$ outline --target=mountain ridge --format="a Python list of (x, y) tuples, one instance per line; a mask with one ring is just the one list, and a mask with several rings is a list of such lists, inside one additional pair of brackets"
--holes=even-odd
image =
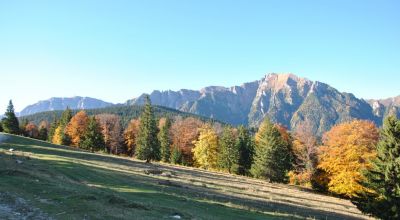
[[(390, 114), (400, 115), (400, 107), (396, 104), (400, 102), (398, 97), (379, 100), (366, 100), (358, 98), (351, 93), (341, 92), (325, 83), (317, 81), (312, 81), (306, 78), (299, 77), (291, 73), (280, 74), (274, 73), (269, 73), (259, 80), (243, 84), (239, 86), (224, 87), (218, 86), (211, 86), (198, 90), (193, 90), (163, 91), (155, 90), (149, 94), (143, 94), (134, 99), (128, 100), (125, 104), (143, 104), (145, 95), (149, 95), (154, 104), (174, 108), (178, 110), (217, 119), (234, 125), (245, 124), (256, 128), (264, 118), (268, 117), (274, 122), (279, 123), (294, 131), (302, 122), (311, 121), (313, 131), (320, 135), (338, 123), (355, 119), (371, 120), (380, 126), (384, 117)], [(374, 108), (374, 102), (379, 102), (379, 109)]]

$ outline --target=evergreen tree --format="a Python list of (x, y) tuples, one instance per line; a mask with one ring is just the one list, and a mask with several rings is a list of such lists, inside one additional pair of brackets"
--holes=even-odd
[(178, 147), (174, 146), (172, 151), (171, 154), (170, 162), (173, 164), (182, 164), (182, 153), (180, 149)]
[(143, 113), (141, 115), (140, 119), (140, 123), (138, 135), (136, 142), (137, 149), (136, 150), (136, 157), (142, 160), (146, 160), (146, 162), (150, 162), (152, 160), (160, 160), (160, 145), (157, 136), (158, 130), (150, 99), (147, 95), (146, 97), (146, 101)]
[(237, 174), (238, 173), (239, 165), (239, 148), (238, 150), (239, 145), (236, 144), (236, 138), (233, 129), (230, 127), (225, 127), (222, 134), (221, 138), (219, 142), (218, 163), (219, 168), (224, 171)]
[(54, 135), (56, 130), (59, 125), (59, 123), (55, 117), (54, 116), (54, 120), (51, 124), (48, 132), (47, 140), (48, 142), (52, 142), (53, 138)]
[(165, 124), (162, 126), (158, 135), (158, 137), (160, 144), (161, 161), (165, 162), (169, 162), (170, 160), (170, 149), (171, 145), (170, 130), (171, 122), (169, 118), (166, 118)]
[(2, 123), (3, 131), (7, 133), (14, 134), (19, 134), (19, 123), (14, 111), (14, 107), (11, 99), (10, 101), (5, 114), (5, 118), (2, 119)]
[(39, 130), (39, 137), (37, 137), (41, 140), (47, 140), (48, 136), (48, 131), (46, 127), (41, 127)]
[(287, 141), (284, 140), (277, 127), (273, 124), (272, 124), (268, 118), (266, 118), (260, 127), (256, 135), (256, 142), (254, 160), (251, 169), (251, 173), (254, 177), (267, 180), (271, 182), (287, 182), (287, 172), (291, 169), (292, 163), (292, 155), (290, 146)]
[(94, 116), (89, 118), (88, 126), (87, 126), (83, 139), (80, 143), (80, 147), (84, 149), (90, 150), (92, 152), (100, 150), (105, 148), (105, 144), (103, 134), (102, 134), (100, 125), (96, 120)]
[(3, 132), (2, 121), (0, 121), (0, 132)]
[(362, 183), (362, 185), (371, 190), (358, 195), (353, 201), (363, 212), (371, 214), (382, 219), (400, 219), (400, 121), (391, 115), (385, 120), (381, 134), (381, 139), (377, 146), (377, 157), (371, 161), (372, 163), (372, 167), (364, 172), (365, 179)]
[(70, 108), (68, 107), (64, 110), (61, 116), (59, 125), (60, 129), (60, 133), (61, 137), (60, 136), (61, 141), (61, 145), (70, 145), (71, 143), (71, 139), (66, 133), (66, 128), (68, 124), (72, 118), (72, 112)]
[(250, 133), (244, 126), (240, 126), (238, 129), (238, 136), (236, 142), (237, 147), (239, 152), (239, 163), (238, 174), (245, 175), (249, 175), (250, 168), (253, 161), (254, 147), (253, 141), (251, 137)]

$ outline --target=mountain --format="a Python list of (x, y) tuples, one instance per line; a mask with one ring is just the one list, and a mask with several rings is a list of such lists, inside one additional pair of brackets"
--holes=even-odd
[(75, 96), (70, 98), (60, 98), (54, 97), (47, 100), (40, 101), (34, 104), (28, 106), (23, 109), (18, 115), (23, 116), (34, 114), (40, 112), (50, 111), (57, 110), (64, 110), (68, 107), (72, 109), (89, 109), (102, 108), (107, 107), (113, 105), (112, 103), (105, 102), (101, 100), (88, 97)]
[(386, 117), (388, 115), (396, 115), (399, 119), (400, 117), (400, 96), (397, 96), (397, 97), (375, 100), (372, 99), (367, 102), (372, 106), (374, 115), (377, 117), (382, 118)]
[[(302, 123), (309, 121), (314, 132), (319, 135), (328, 130), (335, 124), (354, 119), (361, 119), (370, 120), (381, 126), (383, 117), (389, 114), (399, 114), (399, 96), (393, 99), (368, 101), (356, 98), (353, 94), (340, 92), (327, 84), (302, 78), (292, 74), (282, 74), (270, 73), (260, 80), (229, 88), (216, 86), (207, 87), (198, 91), (193, 90), (167, 91), (153, 91), (150, 95), (153, 104), (164, 106), (199, 115), (212, 118), (236, 125), (242, 124), (257, 127), (266, 116), (292, 130)], [(127, 101), (127, 104), (143, 104), (145, 94)]]

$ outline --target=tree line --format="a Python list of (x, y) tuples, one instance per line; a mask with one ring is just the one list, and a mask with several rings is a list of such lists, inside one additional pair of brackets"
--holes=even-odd
[(17, 134), (48, 141), (52, 143), (82, 148), (93, 152), (102, 151), (112, 154), (130, 156), (148, 162), (154, 161), (198, 167), (204, 169), (254, 177), (272, 182), (288, 183), (313, 188), (317, 190), (349, 198), (364, 212), (385, 219), (398, 219), (400, 215), (400, 120), (392, 116), (386, 118), (383, 126), (380, 130), (371, 121), (357, 120), (338, 124), (320, 138), (314, 136), (311, 123), (305, 122), (298, 126), (296, 130), (289, 132), (285, 127), (273, 123), (266, 117), (256, 132), (243, 126), (235, 127), (222, 125), (218, 123), (205, 122), (193, 117), (168, 117), (156, 118), (149, 97), (140, 116), (130, 121), (125, 129), (122, 125), (119, 116), (112, 114), (100, 114), (93, 116), (88, 116), (85, 111), (80, 111), (73, 115), (71, 109), (66, 109), (59, 118), (50, 123), (43, 121), (38, 126), (28, 121), (23, 121), (21, 127), (15, 115), (11, 100), (0, 126), (0, 131)]

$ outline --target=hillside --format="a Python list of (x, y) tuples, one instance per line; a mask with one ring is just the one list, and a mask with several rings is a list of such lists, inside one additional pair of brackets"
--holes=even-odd
[[(85, 110), (88, 115), (93, 115), (106, 113), (113, 114), (120, 116), (123, 127), (126, 127), (129, 121), (134, 118), (138, 118), (142, 112), (144, 106), (136, 105), (129, 106), (125, 105), (114, 105), (105, 108), (93, 109), (89, 109)], [(165, 116), (172, 117), (176, 116), (189, 117), (193, 117), (198, 118), (204, 121), (215, 121), (208, 118), (188, 113), (165, 107), (159, 106), (154, 106), (154, 110), (156, 117), (167, 117)], [(35, 124), (39, 124), (43, 120), (50, 122), (54, 121), (54, 117), (60, 118), (62, 111), (54, 111), (42, 112), (22, 117), (20, 117), (20, 122), (26, 119), (35, 123)], [(80, 110), (72, 110), (73, 114)]]
[(101, 100), (88, 97), (75, 96), (70, 98), (62, 98), (54, 97), (47, 100), (43, 100), (36, 103), (28, 106), (23, 109), (19, 114), (19, 116), (24, 116), (34, 114), (40, 112), (50, 111), (57, 110), (64, 110), (68, 107), (72, 109), (89, 109), (102, 108), (107, 107), (113, 105), (112, 103), (105, 102)]
[(136, 160), (86, 152), (71, 148), (52, 145), (48, 143), (0, 133), (0, 202), (0, 219), (11, 219), (31, 218), (36, 219), (138, 219), (175, 219), (207, 219), (266, 219), (289, 218), (344, 219), (367, 219), (349, 201), (318, 194), (293, 186), (266, 183), (262, 181), (244, 177), (206, 171), (198, 169), (156, 163), (148, 164)]
[[(243, 124), (257, 127), (266, 115), (273, 121), (281, 124), (294, 131), (301, 123), (308, 121), (312, 124), (314, 133), (320, 135), (331, 128), (335, 124), (354, 119), (364, 119), (372, 121), (380, 126), (384, 117), (391, 113), (400, 116), (399, 98), (367, 101), (360, 99), (349, 93), (341, 92), (327, 84), (302, 78), (292, 74), (278, 74), (272, 73), (259, 80), (228, 88), (215, 86), (207, 87), (198, 91), (194, 90), (166, 91), (154, 91), (149, 95), (154, 104), (168, 107), (220, 120), (234, 125)], [(142, 104), (145, 96), (144, 94), (137, 98), (127, 101), (127, 104)]]

